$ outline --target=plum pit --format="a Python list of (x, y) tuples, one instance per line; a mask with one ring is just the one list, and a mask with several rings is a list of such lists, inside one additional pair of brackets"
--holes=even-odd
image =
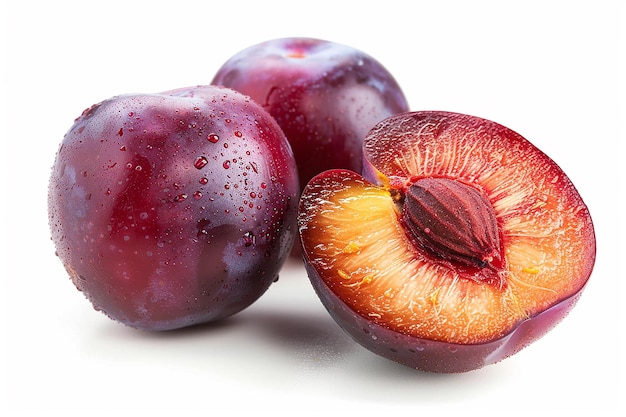
[[(483, 192), (476, 187), (454, 179), (437, 177), (422, 177), (410, 184), (404, 193), (402, 212), (402, 221), (415, 239), (418, 246), (434, 256), (436, 260), (448, 261), (461, 270), (469, 270), (471, 279), (495, 282), (502, 286), (503, 282), (499, 278), (498, 272), (503, 269), (503, 259), (499, 228), (494, 208)], [(492, 270), (477, 273), (486, 268)]]

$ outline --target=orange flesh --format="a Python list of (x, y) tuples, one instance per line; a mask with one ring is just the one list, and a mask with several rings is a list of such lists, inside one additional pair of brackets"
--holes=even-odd
[(307, 57), (304, 51), (296, 50), (295, 50), (285, 55), (289, 58), (300, 59)]
[(579, 291), (591, 273), (595, 251), (595, 241), (588, 211), (568, 179), (554, 163), (526, 142), (513, 141), (502, 146), (503, 137), (482, 134), (476, 138), (459, 139), (458, 131), (448, 136), (440, 135), (426, 150), (421, 142), (415, 141), (381, 149), (395, 149), (396, 154), (376, 156), (375, 165), (388, 175), (409, 178), (413, 176), (442, 176), (473, 181), (483, 189), (494, 207), (502, 235), (506, 268), (501, 273), (504, 286), (487, 285), (468, 278), (454, 266), (433, 262), (417, 248), (400, 223), (400, 214), (388, 188), (374, 185), (347, 171), (316, 179), (313, 187), (324, 191), (323, 198), (303, 199), (307, 215), (301, 230), (303, 246), (308, 260), (331, 290), (360, 315), (388, 328), (417, 337), (463, 344), (483, 343), (506, 335), (521, 321), (542, 311)]

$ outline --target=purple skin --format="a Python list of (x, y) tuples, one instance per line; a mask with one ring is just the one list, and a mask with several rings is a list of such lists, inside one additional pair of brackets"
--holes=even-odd
[(299, 184), (293, 154), (283, 133), (272, 117), (261, 107), (238, 92), (213, 86), (199, 86), (156, 94), (116, 96), (86, 109), (66, 134), (57, 153), (49, 184), (49, 222), (57, 253), (77, 288), (99, 309), (113, 319), (136, 328), (151, 330), (169, 330), (222, 319), (246, 308), (261, 296), (276, 279), (294, 241)]
[(375, 124), (389, 116), (409, 110), (404, 94), (391, 74), (377, 61), (370, 56), (354, 48), (323, 40), (306, 38), (283, 38), (264, 42), (250, 47), (233, 56), (220, 68), (211, 83), (232, 88), (250, 96), (264, 107), (278, 122), (290, 142), (297, 162), (301, 191), (313, 176), (328, 169), (343, 168), (358, 172), (362, 170), (362, 143), (367, 133)]

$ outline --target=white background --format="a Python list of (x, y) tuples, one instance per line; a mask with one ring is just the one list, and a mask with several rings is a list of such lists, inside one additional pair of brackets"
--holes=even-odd
[[(357, 1), (128, 1), (21, 1), (2, 3), (3, 76), (1, 141), (2, 173), (2, 248), (0, 409), (12, 410), (8, 415), (143, 415), (208, 415), (217, 410), (257, 412), (292, 415), (342, 413), (409, 413), (478, 412), (482, 414), (589, 415), (591, 409), (610, 415), (624, 409), (625, 256), (624, 237), (624, 159), (626, 16), (621, 1)], [(46, 194), (50, 168), (62, 136), (85, 107), (119, 93), (154, 92), (209, 82), (220, 65), (238, 50), (266, 39), (297, 35), (329, 39), (356, 47), (379, 59), (397, 78), (414, 109), (454, 110), (491, 119), (518, 131), (553, 158), (573, 180), (590, 209), (596, 226), (598, 252), (595, 270), (579, 304), (556, 329), (527, 349), (497, 365), (462, 375), (434, 375), (417, 372), (369, 353), (342, 333), (315, 297), (300, 264), (288, 263), (278, 282), (253, 306), (221, 324), (165, 334), (147, 334), (118, 325), (95, 311), (71, 283), (54, 252), (47, 224)]]

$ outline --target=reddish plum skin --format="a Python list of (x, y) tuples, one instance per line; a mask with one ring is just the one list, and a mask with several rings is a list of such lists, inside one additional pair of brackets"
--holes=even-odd
[(135, 328), (150, 330), (169, 330), (221, 319), (241, 311), (260, 297), (277, 278), (279, 270), (289, 253), (295, 236), (298, 182), (294, 158), (286, 138), (272, 117), (252, 100), (233, 90), (211, 86), (197, 86), (156, 94), (115, 96), (85, 110), (64, 137), (53, 166), (49, 188), (49, 222), (57, 253), (77, 288), (99, 309), (113, 319)]
[(384, 66), (372, 57), (354, 48), (324, 40), (308, 38), (283, 38), (263, 42), (243, 50), (225, 62), (213, 78), (212, 83), (232, 88), (250, 96), (268, 110), (281, 126), (292, 146), (297, 163), (302, 190), (313, 176), (328, 169), (343, 168), (361, 172), (362, 164), (362, 143), (367, 133), (375, 124), (389, 116), (409, 110), (406, 99), (398, 83)]

